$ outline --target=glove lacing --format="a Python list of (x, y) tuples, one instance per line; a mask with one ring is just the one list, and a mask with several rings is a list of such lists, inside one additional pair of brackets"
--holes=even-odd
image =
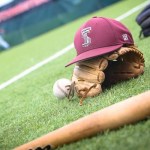
[[(86, 98), (88, 93), (89, 93), (92, 88), (96, 87), (96, 83), (94, 84), (89, 88), (84, 88), (86, 89), (82, 90), (77, 91), (76, 89), (76, 91), (81, 98), (80, 97), (80, 102), (79, 103), (81, 107), (83, 103), (83, 99), (84, 101), (85, 99)], [(65, 96), (70, 100), (74, 97), (75, 87), (75, 82), (72, 82), (71, 85), (66, 85), (66, 89), (67, 87), (69, 91), (68, 95)], [(84, 94), (81, 94), (81, 91), (85, 91)]]
[(74, 96), (74, 94), (75, 82), (72, 82), (71, 85), (67, 85), (65, 86), (69, 92), (66, 96), (70, 101)]
[[(96, 83), (94, 84), (89, 88), (85, 88), (84, 90), (80, 90), (77, 92), (79, 96), (81, 96), (80, 102), (79, 103), (81, 107), (83, 103), (83, 99), (84, 101), (85, 99), (86, 98), (88, 93), (89, 93), (91, 89), (97, 86)], [(79, 93), (82, 91), (86, 91), (85, 92), (84, 94)], [(77, 91), (77, 90), (76, 89), (76, 91)]]

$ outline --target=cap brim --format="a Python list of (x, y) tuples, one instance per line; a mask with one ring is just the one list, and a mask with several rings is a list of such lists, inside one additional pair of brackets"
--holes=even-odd
[(107, 53), (112, 52), (122, 47), (124, 45), (122, 44), (118, 45), (112, 46), (100, 48), (90, 50), (86, 52), (82, 53), (74, 58), (71, 62), (68, 63), (65, 67), (69, 66), (80, 61), (86, 60), (91, 58), (99, 56)]

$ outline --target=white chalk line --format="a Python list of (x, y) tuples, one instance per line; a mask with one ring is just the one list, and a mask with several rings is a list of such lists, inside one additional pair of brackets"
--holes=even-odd
[(133, 8), (124, 14), (123, 14), (120, 16), (115, 19), (119, 21), (120, 21), (124, 19), (125, 18), (126, 18), (132, 14), (136, 12), (150, 3), (150, 0), (148, 0), (143, 3)]
[[(5, 88), (15, 82), (29, 74), (34, 71), (55, 59), (61, 56), (66, 53), (74, 47), (73, 43), (72, 43), (63, 49), (59, 51), (53, 55), (44, 60), (29, 68), (17, 75), (5, 82), (0, 85), (0, 90), (4, 89)], [(149, 0), (133, 8), (127, 12), (116, 18), (116, 20), (120, 21), (124, 19), (134, 13), (147, 5), (150, 1)]]

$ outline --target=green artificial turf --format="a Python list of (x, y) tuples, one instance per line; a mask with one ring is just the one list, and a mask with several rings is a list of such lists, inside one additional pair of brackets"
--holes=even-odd
[[(149, 62), (150, 54), (150, 46), (149, 44), (150, 38), (146, 38), (141, 40), (138, 37), (141, 28), (136, 24), (135, 19), (140, 11), (138, 11), (120, 22), (124, 23), (132, 33), (136, 44), (143, 53), (145, 58), (145, 73), (138, 78), (117, 84), (108, 89), (105, 89), (103, 93), (94, 98), (87, 98), (84, 102), (83, 107), (79, 106), (79, 99), (75, 96), (71, 102), (66, 99), (62, 100), (57, 100), (53, 95), (52, 88), (55, 81), (61, 78), (71, 78), (73, 66), (67, 68), (63, 67), (75, 56), (75, 50), (72, 50), (35, 71), (2, 90), (0, 92), (0, 150), (9, 150), (17, 146), (32, 140), (82, 117), (122, 100), (150, 89), (150, 60)], [(116, 18), (132, 8), (143, 2), (143, 0), (125, 0), (81, 18), (70, 23), (29, 41), (0, 54), (0, 83), (2, 83), (48, 57), (72, 43), (75, 32), (81, 24), (93, 16), (102, 16)], [(150, 120), (145, 120), (136, 124), (123, 127), (114, 131), (107, 131), (101, 134), (97, 134), (96, 136), (57, 148), (61, 150), (100, 150), (98, 149), (107, 150), (148, 150), (150, 146)]]

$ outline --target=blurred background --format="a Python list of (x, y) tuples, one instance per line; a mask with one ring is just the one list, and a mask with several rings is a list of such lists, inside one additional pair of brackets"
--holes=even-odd
[(0, 51), (6, 50), (12, 47), (28, 40), (44, 33), (55, 28), (65, 24), (76, 19), (80, 17), (109, 5), (118, 1), (120, 0), (64, 0), (0, 0)]

